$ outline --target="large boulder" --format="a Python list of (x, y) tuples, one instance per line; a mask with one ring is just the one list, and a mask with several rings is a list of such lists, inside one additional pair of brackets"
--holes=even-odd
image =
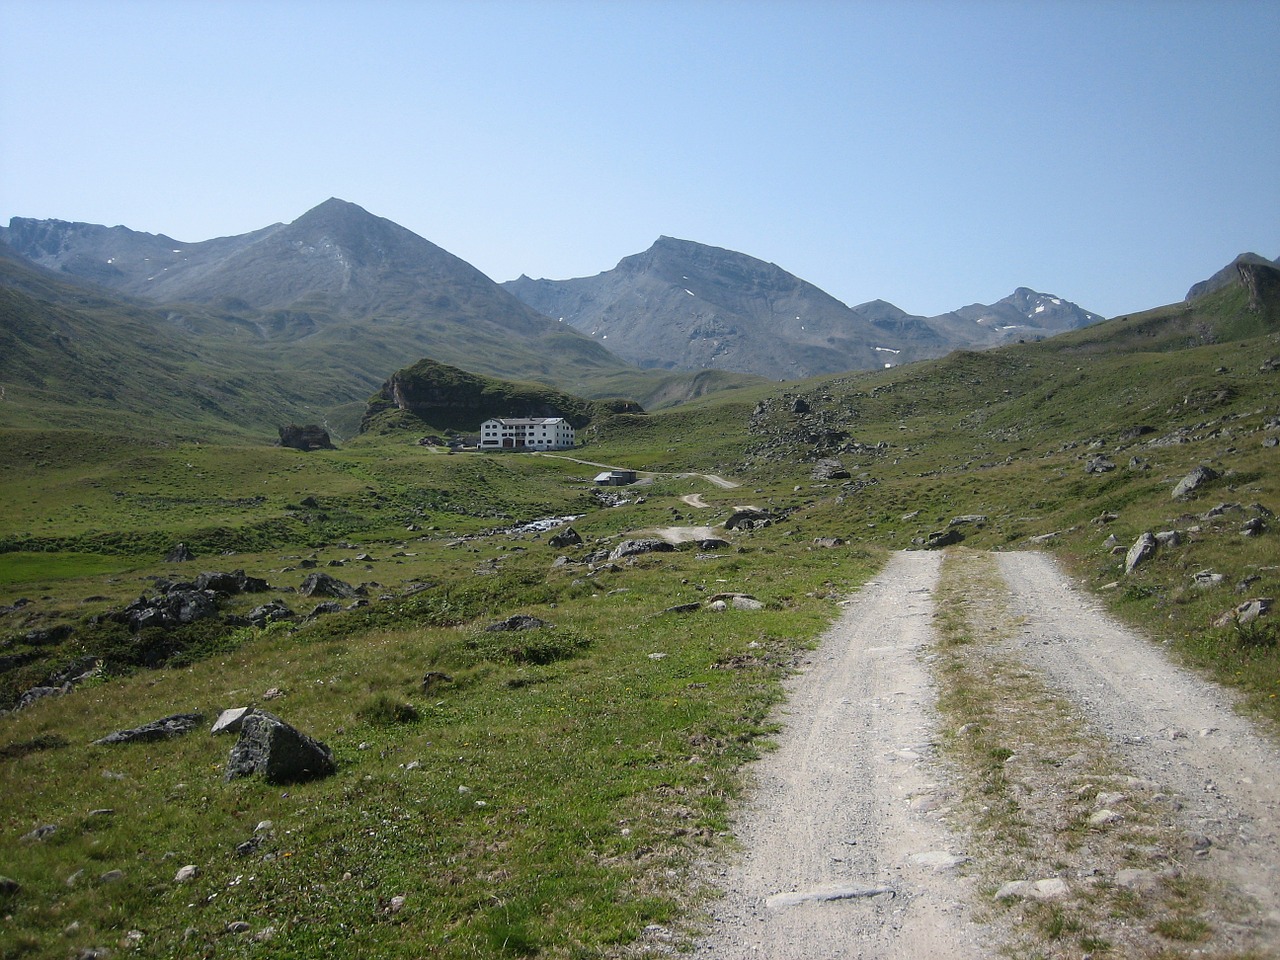
[(754, 508), (743, 508), (735, 511), (725, 523), (725, 528), (731, 530), (740, 528), (749, 530), (757, 527), (766, 526), (771, 522), (771, 515), (765, 511)]
[(205, 572), (196, 577), (194, 584), (197, 590), (210, 590), (216, 593), (229, 596), (244, 593), (264, 592), (270, 589), (268, 582), (262, 579), (246, 575), (242, 568), (231, 572)]
[(279, 428), (279, 441), (281, 446), (308, 452), (319, 450), (330, 450), (335, 449), (327, 432), (322, 427), (313, 424), (301, 425), (290, 424)]
[(271, 784), (285, 784), (319, 778), (333, 773), (336, 768), (333, 753), (328, 746), (299, 731), (274, 715), (263, 711), (255, 711), (242, 718), (239, 739), (230, 752), (224, 777), (228, 781), (241, 777), (261, 774)]
[(1201, 464), (1195, 468), (1175, 486), (1172, 496), (1175, 500), (1187, 499), (1200, 488), (1211, 481), (1218, 479), (1220, 475), (1212, 469)]
[(1143, 532), (1129, 549), (1126, 555), (1125, 566), (1125, 573), (1128, 574), (1155, 554), (1158, 544), (1156, 537), (1150, 532)]
[(580, 545), (584, 542), (581, 536), (571, 525), (553, 535), (548, 542), (552, 548), (561, 548), (572, 546)]
[(132, 630), (139, 631), (149, 628), (171, 629), (177, 626), (191, 623), (217, 615), (217, 605), (211, 594), (195, 589), (177, 588), (163, 595), (151, 598), (140, 598), (124, 610), (124, 618)]
[(349, 584), (324, 573), (317, 572), (307, 575), (299, 589), (299, 593), (307, 597), (323, 596), (347, 599), (354, 598), (357, 594), (356, 588)]

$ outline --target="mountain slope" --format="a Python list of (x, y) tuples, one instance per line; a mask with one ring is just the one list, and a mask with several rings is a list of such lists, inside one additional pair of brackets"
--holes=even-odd
[(852, 308), (777, 266), (740, 253), (664, 236), (645, 252), (623, 259), (614, 269), (592, 277), (558, 281), (521, 277), (503, 286), (546, 315), (556, 317), (605, 343), (618, 355), (641, 366), (683, 370), (732, 369), (788, 380), (852, 369), (870, 369), (944, 354), (957, 347), (986, 347), (1023, 337), (1049, 336), (1103, 319), (1063, 300), (1023, 288), (993, 306), (975, 304), (934, 319), (912, 315), (879, 299)]
[(1192, 285), (1187, 292), (1185, 299), (1190, 301), (1227, 286), (1238, 276), (1238, 267), (1242, 264), (1251, 264), (1275, 267), (1280, 264), (1280, 257), (1273, 261), (1251, 252), (1246, 252), (1239, 255), (1229, 264), (1225, 266), (1210, 277)]
[(662, 236), (646, 252), (622, 259), (614, 269), (593, 277), (562, 281), (519, 279), (505, 286), (537, 309), (599, 339), (617, 354), (640, 366), (670, 369), (729, 369), (786, 379), (877, 364), (876, 346), (903, 347), (904, 340), (888, 335), (821, 290), (774, 265), (735, 252)]
[[(288, 225), (275, 225), (241, 236), (189, 244), (124, 229), (62, 222), (15, 219), (0, 236), (20, 254), (40, 265), (158, 303), (194, 305), (236, 323), (253, 325), (263, 340), (299, 341), (318, 336), (329, 346), (370, 355), (367, 362), (351, 358), (363, 382), (354, 393), (365, 395), (392, 371), (425, 354), (527, 377), (582, 376), (583, 372), (614, 372), (625, 365), (599, 345), (538, 314), (468, 264), (408, 230), (345, 201), (331, 198)], [(394, 327), (394, 341), (389, 342), (379, 323)]]

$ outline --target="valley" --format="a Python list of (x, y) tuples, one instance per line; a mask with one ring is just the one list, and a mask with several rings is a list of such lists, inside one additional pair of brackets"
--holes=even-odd
[[(1047, 956), (1274, 956), (1274, 817), (1266, 811), (1280, 711), (1275, 511), (1280, 508), (1280, 312), (1264, 261), (1193, 299), (1035, 341), (896, 366), (775, 382), (756, 377), (685, 377), (655, 406), (622, 386), (660, 381), (572, 340), (599, 363), (598, 391), (526, 345), (505, 357), (476, 339), (475, 380), (432, 367), (418, 406), (381, 392), (427, 340), (393, 343), (376, 375), (345, 386), (335, 448), (304, 452), (271, 445), (281, 423), (322, 423), (325, 406), (298, 399), (307, 365), (268, 375), (275, 356), (240, 323), (275, 304), (189, 312), (222, 330), (239, 400), (209, 403), (230, 381), (207, 377), (210, 354), (167, 352), (174, 321), (17, 264), (4, 288), (5, 389), (0, 406), (0, 760), (0, 856), (6, 957), (139, 956), (622, 957), (792, 955), (830, 935), (854, 956), (917, 956), (922, 950)], [(566, 455), (484, 454), (419, 441), (476, 428), (462, 420), (493, 395), (578, 406), (580, 447)], [(334, 771), (282, 782), (227, 775), (234, 735), (210, 733), (227, 708), (269, 712), (331, 750)], [(172, 739), (102, 744), (111, 732), (194, 713), (199, 725)], [(601, 489), (593, 479), (604, 466), (639, 471), (645, 483)], [(129, 373), (155, 351), (174, 364), (152, 384)], [(340, 350), (314, 381), (347, 382)]]

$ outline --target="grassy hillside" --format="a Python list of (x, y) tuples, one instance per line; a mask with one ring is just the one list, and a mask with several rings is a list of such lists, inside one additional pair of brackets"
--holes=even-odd
[[(70, 692), (0, 718), (0, 871), (17, 883), (5, 896), (4, 955), (59, 958), (99, 946), (130, 955), (544, 957), (621, 956), (682, 945), (698, 895), (690, 868), (724, 843), (728, 812), (742, 789), (741, 764), (765, 743), (781, 678), (883, 556), (951, 527), (978, 549), (1053, 549), (1122, 616), (1241, 693), (1254, 713), (1280, 724), (1280, 660), (1273, 618), (1244, 629), (1211, 625), (1244, 598), (1276, 596), (1278, 484), (1280, 328), (1230, 288), (1196, 302), (1107, 323), (1060, 339), (878, 372), (744, 389), (643, 416), (618, 416), (586, 430), (577, 457), (444, 455), (394, 433), (307, 455), (240, 439), (213, 443), (25, 422), (0, 429), (0, 696), (5, 704), (92, 656), (102, 669)], [(221, 780), (230, 742), (206, 733), (219, 709), (254, 703), (331, 745), (339, 772), (306, 785)], [(239, 567), (272, 589), (223, 599), (218, 616), (172, 630), (126, 630), (109, 615), (170, 580)], [(730, 546), (605, 559), (622, 540), (674, 525), (720, 525), (743, 503), (770, 510), (772, 526), (723, 534)], [(178, 741), (109, 747), (90, 743), (106, 733), (181, 711), (202, 711), (206, 725)], [(321, 599), (297, 591), (317, 571), (363, 588), (337, 612), (308, 616)], [(1178, 530), (1180, 540), (1125, 576), (1122, 551), (1144, 531)], [(585, 544), (553, 549), (546, 534), (511, 529), (524, 521), (570, 515)], [(590, 482), (599, 462), (652, 471), (645, 485), (600, 493)], [(1200, 463), (1221, 475), (1185, 502), (1172, 499), (1172, 486)], [(764, 609), (709, 611), (703, 602), (720, 593), (752, 594)], [(524, 633), (489, 633), (485, 627), (518, 612), (549, 624)], [(243, 618), (272, 599), (297, 617), (256, 627)], [(177, 541), (195, 550), (194, 563), (163, 562)], [(696, 474), (720, 474), (743, 484), (727, 490)], [(448, 675), (424, 691), (426, 671)]]
[(395, 372), (427, 356), (491, 378), (525, 380), (593, 399), (626, 396), (657, 408), (753, 380), (742, 376), (675, 375), (631, 369), (589, 339), (556, 329), (531, 339), (495, 338), (490, 327), (414, 316), (375, 316), (352, 321), (331, 315), (319, 302), (308, 310), (253, 311), (236, 304), (155, 306), (82, 286), (0, 252), (0, 426), (82, 428), (118, 434), (221, 438), (271, 437), (285, 423), (320, 423), (341, 440), (357, 434), (368, 398)]

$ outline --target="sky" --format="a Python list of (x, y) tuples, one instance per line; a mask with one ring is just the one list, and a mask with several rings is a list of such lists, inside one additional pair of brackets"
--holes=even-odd
[(439, 0), (162, 0), (0, 0), (0, 223), (14, 216), (127, 226), (189, 243), (291, 221), (333, 195), (409, 228), (502, 282), (522, 274), (557, 279), (596, 275), (666, 235), (734, 250), (778, 265), (851, 305), (882, 298), (913, 314), (934, 315), (974, 302), (992, 303), (1024, 285), (1110, 317), (1175, 301), (1242, 251), (1280, 257), (1280, 5), (1274, 0), (733, 0)]

